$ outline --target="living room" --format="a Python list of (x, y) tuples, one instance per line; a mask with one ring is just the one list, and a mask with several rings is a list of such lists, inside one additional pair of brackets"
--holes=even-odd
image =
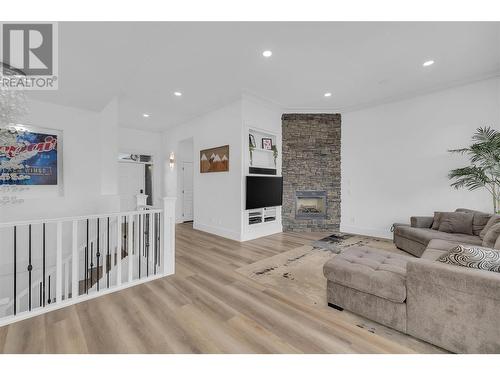
[[(116, 21), (2, 22), (0, 116), (0, 250), (0, 352), (7, 354), (162, 354), (159, 365), (179, 354), (418, 354), (407, 363), (424, 366), (421, 354), (441, 354), (436, 361), (455, 361), (453, 354), (500, 354), (500, 330), (495, 320), (500, 308), (500, 22), (469, 22), (463, 15), (451, 20), (408, 22), (404, 15), (389, 22), (312, 21), (318, 18), (279, 22), (240, 22), (237, 16), (226, 22), (156, 22), (144, 14), (136, 22), (130, 14)], [(281, 366), (282, 358), (272, 355), (273, 366)], [(387, 367), (396, 357), (384, 356)], [(347, 371), (353, 363), (338, 364)]]

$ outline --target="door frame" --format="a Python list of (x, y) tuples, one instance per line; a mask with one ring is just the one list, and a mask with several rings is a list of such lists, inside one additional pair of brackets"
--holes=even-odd
[[(182, 221), (183, 223), (192, 222), (194, 221), (194, 162), (192, 161), (181, 161), (182, 166), (181, 181), (181, 190), (183, 195), (182, 198)], [(185, 218), (184, 214), (185, 212), (185, 206), (184, 193), (185, 187), (184, 182), (185, 184), (184, 173), (184, 164), (185, 164), (187, 163), (191, 164), (192, 168), (192, 218), (189, 220), (184, 220)]]
[(149, 151), (145, 150), (137, 150), (123, 149), (125, 150), (120, 149), (118, 154), (131, 154), (146, 155), (151, 157), (151, 161), (147, 162), (134, 161), (130, 160), (122, 160), (118, 158), (118, 163), (123, 163), (144, 164), (147, 168), (147, 165), (151, 165), (153, 170), (151, 174), (152, 193), (153, 197), (152, 199), (153, 207), (155, 206), (155, 202), (158, 193), (156, 185), (156, 176), (155, 161), (155, 157), (153, 153)]

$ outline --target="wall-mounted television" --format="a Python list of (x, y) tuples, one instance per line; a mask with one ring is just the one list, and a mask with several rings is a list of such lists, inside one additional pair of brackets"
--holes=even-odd
[(282, 206), (282, 194), (283, 190), (282, 185), (282, 177), (246, 176), (246, 209), (253, 209), (278, 206)]

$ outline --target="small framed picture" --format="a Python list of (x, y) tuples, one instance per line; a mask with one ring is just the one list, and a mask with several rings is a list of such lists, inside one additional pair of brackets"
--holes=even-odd
[(256, 143), (255, 138), (253, 134), (249, 134), (249, 145), (254, 148), (256, 147)]
[(270, 138), (262, 138), (262, 148), (265, 150), (271, 150), (272, 148), (272, 139)]

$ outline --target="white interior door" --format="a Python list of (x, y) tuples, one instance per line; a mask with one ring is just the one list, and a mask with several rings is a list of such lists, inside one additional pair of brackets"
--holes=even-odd
[(183, 208), (183, 221), (193, 221), (193, 162), (183, 162), (182, 184)]
[(119, 184), (120, 206), (120, 211), (136, 211), (136, 195), (140, 193), (141, 190), (145, 191), (145, 165), (139, 163), (119, 162)]

